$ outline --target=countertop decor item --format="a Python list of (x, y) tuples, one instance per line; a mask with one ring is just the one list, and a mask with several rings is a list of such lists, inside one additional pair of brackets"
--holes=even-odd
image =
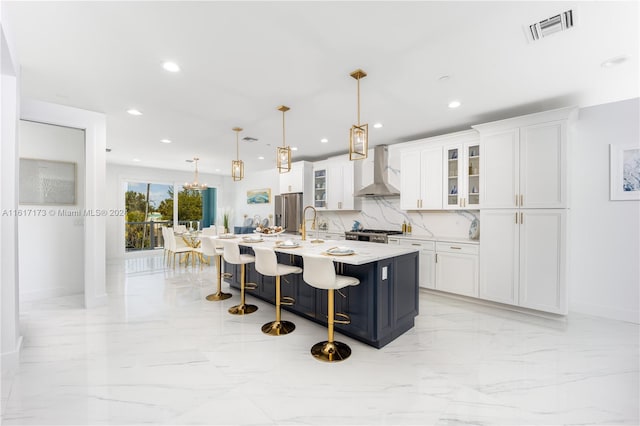
[(478, 240), (479, 238), (479, 231), (480, 233), (479, 224), (479, 220), (475, 217), (471, 222), (469, 230), (469, 238), (472, 240)]

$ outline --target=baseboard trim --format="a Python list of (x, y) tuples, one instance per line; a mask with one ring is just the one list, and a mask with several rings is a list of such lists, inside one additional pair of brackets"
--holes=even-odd
[(599, 317), (632, 323), (636, 324), (640, 324), (640, 312), (632, 310), (618, 308), (579, 302), (570, 302), (570, 311)]
[(23, 343), (23, 337), (19, 336), (16, 346), (14, 350), (9, 352), (3, 352), (1, 355), (0, 362), (2, 366), (1, 371), (2, 377), (4, 378), (14, 375), (19, 363), (19, 359), (20, 353)]
[[(635, 311), (577, 302), (570, 302), (569, 307), (569, 313), (577, 313), (636, 324), (640, 324), (640, 312)], [(543, 318), (563, 321), (567, 321), (567, 315), (556, 314), (539, 311), (517, 306), (509, 305), (491, 301), (429, 289), (424, 288), (420, 288), (420, 291), (431, 294), (447, 298), (465, 301), (476, 304), (531, 315)]]
[(44, 300), (57, 297), (76, 295), (82, 294), (84, 292), (84, 288), (74, 289), (59, 287), (52, 288), (35, 291), (26, 291), (20, 293), (20, 302), (31, 302)]
[(564, 322), (566, 321), (567, 317), (566, 315), (558, 314), (535, 310), (523, 307), (505, 304), (497, 302), (471, 297), (424, 288), (420, 288), (420, 291), (427, 293), (452, 299), (459, 300), (487, 307), (496, 308), (502, 310), (515, 312), (527, 315), (535, 316), (541, 318)]
[(89, 309), (97, 307), (106, 305), (108, 300), (108, 297), (106, 293), (103, 293), (103, 294), (95, 296), (91, 298), (85, 298), (85, 308)]

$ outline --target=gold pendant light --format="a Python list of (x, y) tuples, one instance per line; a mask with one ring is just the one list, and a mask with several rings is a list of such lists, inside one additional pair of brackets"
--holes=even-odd
[(236, 149), (237, 151), (236, 160), (232, 160), (232, 177), (233, 181), (239, 181), (243, 179), (244, 175), (244, 165), (243, 161), (239, 159), (239, 143), (238, 139), (239, 137), (239, 132), (244, 129), (235, 126), (232, 130), (236, 132)]
[(357, 69), (349, 75), (357, 80), (357, 125), (353, 125), (350, 130), (350, 137), (349, 156), (350, 160), (359, 160), (366, 159), (368, 154), (368, 124), (360, 124), (360, 79), (367, 76), (366, 72), (360, 69)]
[(277, 109), (283, 113), (283, 142), (282, 147), (277, 147), (277, 168), (280, 173), (288, 173), (291, 169), (291, 148), (285, 144), (285, 112), (291, 109), (287, 106), (281, 105)]
[(198, 164), (199, 158), (194, 156), (193, 160), (195, 163), (195, 170), (194, 181), (190, 183), (185, 183), (182, 187), (186, 190), (193, 190), (200, 191), (204, 190), (208, 188), (207, 184), (199, 183), (198, 178), (199, 178), (198, 169)]

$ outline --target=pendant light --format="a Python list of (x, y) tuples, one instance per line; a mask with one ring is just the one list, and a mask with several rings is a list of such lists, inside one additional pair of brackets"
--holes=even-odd
[(239, 132), (244, 129), (235, 126), (232, 130), (236, 132), (236, 152), (237, 150), (236, 160), (232, 160), (232, 177), (233, 181), (239, 181), (243, 179), (244, 175), (244, 165), (243, 161), (239, 159), (239, 142), (238, 140), (239, 136)]
[(186, 190), (193, 190), (200, 191), (204, 190), (208, 188), (207, 184), (199, 183), (198, 178), (199, 177), (198, 170), (198, 164), (199, 158), (194, 156), (193, 160), (195, 163), (195, 172), (194, 181), (190, 183), (185, 183), (182, 187)]
[(285, 144), (285, 112), (291, 109), (287, 106), (281, 105), (277, 109), (283, 113), (283, 142), (282, 147), (277, 147), (277, 168), (280, 173), (288, 173), (291, 169), (291, 148)]
[(357, 69), (349, 75), (357, 80), (357, 125), (353, 125), (350, 130), (350, 135), (349, 156), (350, 160), (359, 160), (366, 159), (368, 154), (368, 124), (360, 124), (360, 79), (367, 76), (366, 72), (360, 69)]

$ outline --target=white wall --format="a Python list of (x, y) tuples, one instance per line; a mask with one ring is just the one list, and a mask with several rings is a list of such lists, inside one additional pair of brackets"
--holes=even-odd
[(19, 150), (20, 158), (38, 159), (71, 162), (76, 163), (76, 203), (72, 205), (18, 205), (23, 212), (31, 211), (38, 214), (20, 216), (18, 220), (19, 231), (20, 299), (24, 301), (42, 300), (51, 297), (82, 293), (84, 288), (84, 217), (70, 215), (82, 212), (84, 208), (84, 190), (85, 162), (84, 153), (85, 135), (83, 130), (21, 120), (19, 126)]
[[(10, 31), (7, 27), (6, 15), (3, 1), (0, 5), (0, 134), (1, 138), (0, 155), (0, 206), (3, 212), (15, 211), (18, 207), (17, 200), (18, 189), (17, 168), (18, 151), (17, 138), (17, 124), (19, 116), (19, 92), (20, 76)], [(1, 315), (1, 368), (3, 377), (12, 373), (17, 365), (22, 339), (19, 326), (19, 281), (18, 258), (18, 225), (16, 216), (1, 214), (0, 219), (0, 255)]]
[[(104, 200), (105, 184), (106, 120), (104, 114), (45, 102), (25, 99), (21, 105), (21, 119), (81, 129), (85, 130), (85, 154), (84, 195), (85, 209), (95, 212), (105, 210)], [(105, 219), (102, 215), (84, 216), (84, 295), (85, 307), (89, 308), (106, 303), (105, 254)]]
[(572, 202), (571, 206), (570, 267), (571, 277), (569, 298), (570, 310), (617, 319), (640, 323), (640, 201), (609, 201), (609, 144), (637, 144), (640, 148), (640, 99), (635, 99), (580, 109), (577, 127), (577, 135), (570, 158), (573, 170), (571, 174)]
[[(179, 188), (186, 182), (193, 181), (194, 171), (182, 171), (115, 164), (107, 164), (106, 171), (107, 184), (105, 202), (107, 210), (125, 211), (125, 202), (126, 182), (132, 182), (172, 184)], [(124, 238), (125, 232), (125, 216), (107, 216), (106, 223), (107, 234), (106, 239), (106, 253), (107, 259), (113, 259), (122, 258), (125, 254)], [(229, 204), (229, 195), (225, 194), (224, 177), (217, 175), (206, 174), (199, 172), (199, 180), (213, 188), (217, 188), (218, 208)]]
[[(279, 194), (279, 174), (275, 167), (272, 169), (248, 173), (245, 169), (245, 176), (243, 180), (234, 182), (230, 178), (225, 184), (229, 194), (234, 196), (230, 205), (232, 208), (232, 216), (230, 220), (231, 232), (234, 226), (243, 226), (246, 214), (248, 218), (253, 218), (257, 215), (262, 219), (267, 218), (274, 213), (274, 204), (273, 199), (274, 195)], [(267, 204), (247, 204), (247, 190), (271, 188), (271, 202)], [(269, 224), (273, 225), (273, 220), (271, 219)]]

